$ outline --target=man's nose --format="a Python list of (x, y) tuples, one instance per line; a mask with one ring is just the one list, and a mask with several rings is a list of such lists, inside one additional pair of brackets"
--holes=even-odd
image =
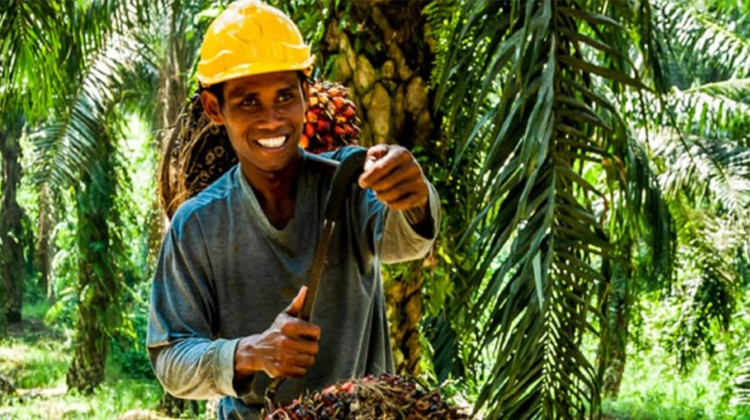
[(268, 130), (272, 130), (277, 128), (283, 124), (283, 120), (279, 117), (279, 113), (275, 106), (271, 106), (266, 108), (263, 112), (261, 117), (258, 121), (257, 126), (259, 129)]

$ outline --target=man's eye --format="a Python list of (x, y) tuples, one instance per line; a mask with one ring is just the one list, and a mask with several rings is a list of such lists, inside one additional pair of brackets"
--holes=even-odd
[(249, 98), (243, 100), (240, 105), (244, 107), (253, 107), (257, 105), (257, 100), (253, 98)]
[(287, 102), (291, 101), (293, 99), (293, 95), (290, 93), (281, 93), (278, 98), (278, 102), (284, 103)]

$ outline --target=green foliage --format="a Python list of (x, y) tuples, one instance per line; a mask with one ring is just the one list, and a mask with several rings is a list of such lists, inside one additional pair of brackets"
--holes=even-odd
[(643, 299), (642, 314), (644, 322), (638, 342), (631, 344), (628, 362), (620, 394), (617, 400), (605, 400), (604, 411), (608, 416), (625, 419), (709, 419), (722, 420), (750, 418), (750, 411), (747, 406), (738, 405), (734, 397), (733, 386), (736, 372), (739, 368), (747, 350), (743, 342), (749, 326), (744, 315), (733, 327), (729, 333), (720, 337), (717, 343), (722, 350), (713, 357), (699, 359), (690, 371), (681, 373), (675, 368), (679, 361), (665, 347), (660, 333), (671, 326), (681, 315), (682, 307), (678, 300), (665, 301), (657, 294), (650, 294)]
[(678, 269), (668, 298), (682, 306), (682, 313), (666, 331), (665, 346), (678, 358), (680, 370), (688, 371), (703, 354), (715, 354), (717, 340), (726, 332), (736, 311), (741, 289), (739, 285), (741, 257), (746, 252), (748, 227), (750, 223), (750, 181), (747, 134), (750, 111), (748, 107), (748, 85), (741, 79), (746, 73), (744, 56), (748, 54), (747, 25), (722, 26), (716, 23), (727, 19), (719, 10), (736, 10), (740, 6), (718, 1), (706, 2), (705, 9), (688, 3), (657, 2), (654, 23), (661, 40), (678, 40), (661, 59), (669, 70), (669, 83), (674, 85), (665, 96), (654, 98), (647, 94), (645, 100), (654, 114), (633, 119), (633, 126), (656, 128), (638, 137), (659, 179), (659, 185), (678, 227), (675, 232), (675, 259)]
[(149, 290), (149, 283), (143, 282), (137, 286), (139, 300), (127, 306), (127, 311), (129, 322), (132, 327), (132, 334), (120, 334), (112, 340), (112, 353), (111, 357), (113, 364), (117, 366), (120, 372), (118, 376), (135, 379), (156, 380), (150, 364), (145, 346), (148, 317), (148, 310), (147, 301)]
[(23, 308), (23, 319), (42, 319), (48, 311), (50, 307), (49, 303), (42, 299), (37, 299), (27, 303)]
[(106, 383), (91, 396), (85, 396), (77, 394), (56, 394), (47, 398), (44, 403), (35, 402), (34, 398), (25, 403), (11, 405), (0, 409), (0, 415), (6, 415), (13, 419), (24, 420), (44, 420), (58, 418), (81, 420), (112, 420), (126, 412), (136, 409), (154, 409), (163, 393), (159, 384), (154, 382), (146, 383), (129, 379), (120, 379)]
[[(30, 121), (39, 121), (46, 118), (51, 108), (57, 108), (66, 102), (59, 100), (77, 89), (80, 72), (88, 65), (89, 53), (97, 50), (112, 31), (135, 25), (139, 22), (131, 12), (135, 2), (98, 0), (84, 3), (74, 0), (55, 0), (40, 2), (29, 2), (17, 0), (4, 1), (0, 7), (0, 49), (3, 53), (0, 63), (0, 78), (3, 82), (3, 87), (0, 91), (0, 103), (5, 110), (10, 103), (20, 103)], [(45, 85), (48, 89), (38, 89)]]
[[(728, 23), (722, 13), (712, 13), (708, 10), (701, 10), (699, 6), (685, 2), (663, 1), (656, 1), (655, 9), (663, 36), (662, 40), (667, 43), (680, 65), (672, 67), (674, 80), (674, 84), (683, 89), (695, 75), (709, 76), (710, 81), (750, 76), (750, 43), (745, 36), (736, 33), (732, 27), (742, 30), (741, 26), (732, 21), (732, 25), (720, 24), (721, 19)], [(723, 6), (729, 8), (728, 2), (713, 1), (715, 5), (723, 2)], [(739, 4), (735, 2), (734, 12), (739, 12)], [(746, 21), (744, 31), (748, 31)]]
[(325, 30), (324, 24), (330, 12), (331, 3), (321, 0), (298, 0), (294, 1), (274, 0), (270, 0), (268, 3), (282, 10), (289, 15), (296, 24), (303, 35), (307, 43), (311, 46), (313, 54), (317, 55), (318, 60), (317, 65), (321, 66), (320, 56), (319, 53)]

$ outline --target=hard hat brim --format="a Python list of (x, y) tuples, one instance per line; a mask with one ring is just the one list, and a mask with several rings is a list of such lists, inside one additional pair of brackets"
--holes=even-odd
[(202, 76), (199, 72), (196, 76), (202, 87), (206, 87), (234, 79), (256, 75), (285, 71), (302, 71), (305, 75), (309, 76), (312, 72), (315, 60), (315, 56), (310, 56), (307, 60), (299, 64), (291, 65), (288, 63), (278, 62), (256, 63), (248, 63), (236, 66), (224, 72), (216, 74), (211, 77)]

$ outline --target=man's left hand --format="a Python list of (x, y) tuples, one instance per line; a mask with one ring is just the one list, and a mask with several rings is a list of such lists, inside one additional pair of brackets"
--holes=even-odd
[(403, 146), (379, 144), (368, 149), (363, 172), (358, 181), (361, 188), (371, 188), (378, 199), (392, 209), (397, 210), (408, 210), (421, 207), (422, 215), (426, 214), (429, 191), (427, 182), (419, 164), (413, 155)]

